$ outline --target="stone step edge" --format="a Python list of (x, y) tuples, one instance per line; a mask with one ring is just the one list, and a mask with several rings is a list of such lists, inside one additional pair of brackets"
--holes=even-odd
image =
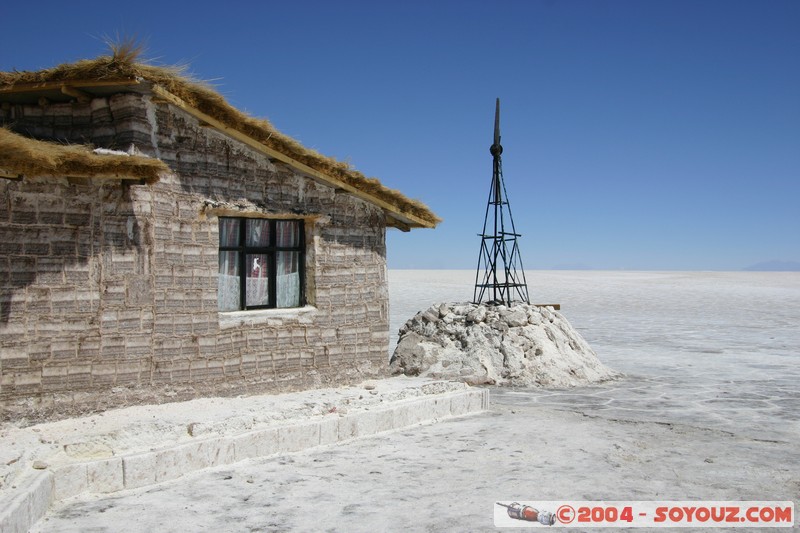
[(244, 460), (294, 452), (430, 422), (481, 412), (489, 409), (489, 389), (469, 389), (407, 400), (382, 408), (255, 430), (233, 436), (217, 436), (158, 450), (66, 465), (43, 471), (30, 478), (25, 487), (7, 499), (8, 503), (0, 502), (0, 533), (23, 533), (29, 531), (54, 503), (86, 493), (108, 494), (123, 490), (139, 488), (171, 480), (202, 469), (232, 464)]

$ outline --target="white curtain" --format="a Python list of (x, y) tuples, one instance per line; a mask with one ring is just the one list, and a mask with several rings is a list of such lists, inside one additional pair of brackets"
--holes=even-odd
[(218, 307), (220, 311), (234, 311), (240, 309), (240, 279), (238, 269), (237, 253), (229, 251), (219, 251), (218, 299)]
[(300, 303), (300, 285), (299, 256), (299, 252), (277, 252), (276, 301), (277, 308), (299, 307)]

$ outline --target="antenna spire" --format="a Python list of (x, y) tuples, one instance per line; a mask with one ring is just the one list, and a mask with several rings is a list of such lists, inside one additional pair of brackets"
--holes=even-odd
[(502, 153), (502, 147), (500, 144), (500, 101), (497, 97), (496, 102), (495, 118), (494, 129), (494, 142), (490, 150), (490, 151), (494, 157), (496, 151), (499, 150), (499, 153)]
[[(473, 302), (479, 304), (486, 298), (488, 304), (502, 304), (510, 306), (515, 299), (530, 304), (524, 271), (517, 241), (521, 235), (516, 232), (503, 179), (501, 154), (503, 150), (500, 140), (500, 101), (497, 97), (496, 104), (494, 130), (494, 141), (490, 148), (490, 152), (493, 157), (493, 173), (483, 230), (481, 234), (481, 244)], [(506, 231), (506, 217), (510, 226), (510, 231)]]

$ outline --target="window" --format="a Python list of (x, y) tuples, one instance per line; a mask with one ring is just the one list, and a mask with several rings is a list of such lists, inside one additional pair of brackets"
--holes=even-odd
[(283, 220), (219, 217), (219, 256), (218, 301), (220, 311), (232, 311), (249, 309), (301, 307), (304, 303), (304, 229), (302, 220)]

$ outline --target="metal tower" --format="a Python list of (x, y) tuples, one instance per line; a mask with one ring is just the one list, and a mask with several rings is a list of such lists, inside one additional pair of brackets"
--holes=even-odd
[(473, 303), (479, 304), (485, 300), (489, 304), (510, 306), (514, 300), (530, 303), (526, 281), (517, 239), (521, 235), (516, 232), (503, 179), (501, 156), (503, 149), (500, 143), (499, 121), (500, 103), (498, 98), (496, 102), (494, 133), (494, 141), (490, 149), (493, 159), (493, 173), (483, 230), (479, 235), (481, 242), (474, 293)]

